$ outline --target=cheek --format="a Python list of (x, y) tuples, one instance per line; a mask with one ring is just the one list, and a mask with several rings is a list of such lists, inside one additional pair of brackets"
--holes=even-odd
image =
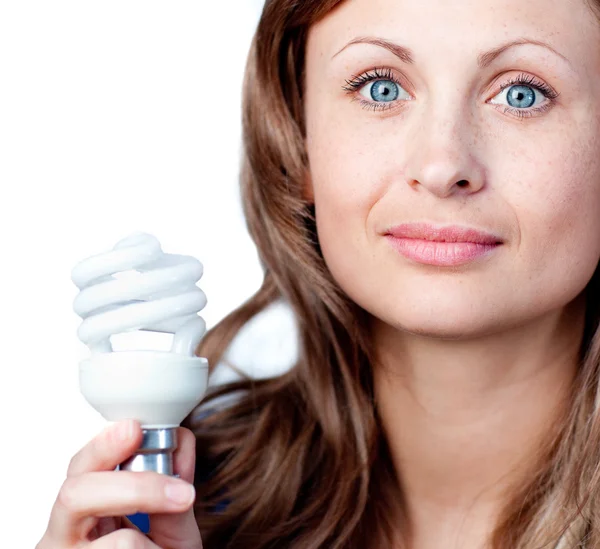
[(550, 284), (580, 286), (585, 284), (595, 269), (600, 252), (600, 164), (596, 158), (597, 140), (592, 140), (596, 145), (556, 148), (548, 155), (549, 148), (545, 148), (544, 158), (554, 158), (550, 161), (528, 162), (521, 173), (519, 184), (511, 187), (511, 194), (506, 196), (514, 212), (519, 228), (519, 254), (531, 277), (543, 279)]
[(347, 204), (361, 203), (366, 206), (371, 204), (382, 191), (381, 183), (386, 164), (389, 159), (389, 152), (376, 141), (376, 137), (371, 135), (364, 130), (353, 132), (345, 125), (332, 123), (326, 127), (316, 128), (308, 145), (308, 152), (316, 200), (318, 194), (325, 202), (334, 198), (340, 208)]
[(373, 142), (374, 136), (367, 135), (363, 128), (362, 134), (350, 133), (346, 127), (330, 124), (326, 127), (314, 128), (308, 150), (313, 187), (319, 242), (329, 268), (342, 286), (350, 273), (355, 272), (358, 264), (373, 253), (371, 228), (367, 224), (372, 207), (385, 192), (386, 176), (390, 168), (385, 166), (389, 153)]

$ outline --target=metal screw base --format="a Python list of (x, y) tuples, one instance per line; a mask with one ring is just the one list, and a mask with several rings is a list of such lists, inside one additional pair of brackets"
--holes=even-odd
[(143, 437), (141, 445), (134, 455), (119, 465), (119, 470), (138, 472), (151, 471), (177, 477), (173, 472), (173, 453), (177, 447), (177, 428), (143, 429)]

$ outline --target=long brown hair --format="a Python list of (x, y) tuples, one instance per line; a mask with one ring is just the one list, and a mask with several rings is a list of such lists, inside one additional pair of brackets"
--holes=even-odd
[[(302, 193), (308, 168), (303, 107), (304, 51), (308, 28), (344, 0), (267, 0), (249, 52), (244, 84), (241, 192), (248, 230), (257, 247), (265, 278), (257, 293), (208, 331), (196, 352), (215, 366), (242, 326), (271, 303), (281, 299), (289, 305), (298, 323), (299, 351), (295, 366), (282, 377), (258, 381), (247, 379), (216, 390), (182, 422), (197, 436), (196, 489), (196, 514), (206, 549), (326, 548), (331, 549), (406, 547), (406, 538), (397, 539), (405, 524), (402, 487), (395, 475), (374, 404), (371, 367), (374, 357), (366, 312), (349, 299), (335, 283), (322, 257), (316, 232), (314, 207)], [(580, 366), (564, 422), (554, 428), (539, 451), (537, 473), (511, 498), (493, 534), (492, 549), (575, 548), (585, 538), (585, 548), (600, 548), (600, 503), (597, 496), (600, 456), (599, 386), (600, 348), (597, 272), (586, 289), (588, 303)], [(237, 403), (210, 415), (204, 412), (214, 398), (227, 393), (239, 393)]]

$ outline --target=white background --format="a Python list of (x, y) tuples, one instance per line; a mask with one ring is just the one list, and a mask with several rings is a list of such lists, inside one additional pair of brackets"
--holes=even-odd
[(81, 259), (110, 249), (118, 240), (139, 229), (157, 235), (165, 251), (195, 256), (203, 262), (205, 272), (199, 284), (209, 298), (202, 314), (209, 328), (258, 289), (262, 276), (255, 248), (247, 234), (238, 196), (241, 84), (245, 60), (262, 4), (261, 0), (211, 1), (101, 0), (7, 0), (0, 3), (0, 319), (3, 337), (0, 386), (2, 503), (0, 545), (17, 549), (34, 547), (46, 528), (50, 510), (62, 483), (70, 457), (107, 423), (78, 393), (78, 362), (89, 353), (75, 335), (81, 320), (71, 308), (78, 290), (70, 280), (70, 270)]

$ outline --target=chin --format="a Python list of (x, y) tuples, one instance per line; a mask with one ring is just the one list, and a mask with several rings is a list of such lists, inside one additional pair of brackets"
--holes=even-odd
[(464, 340), (475, 339), (496, 333), (503, 329), (497, 319), (488, 321), (479, 314), (459, 314), (455, 312), (451, 314), (437, 312), (436, 314), (414, 313), (410, 316), (404, 312), (391, 316), (389, 309), (384, 316), (375, 312), (370, 313), (376, 318), (376, 323), (382, 323), (395, 330), (421, 337), (444, 340)]
[(455, 340), (457, 341), (474, 339), (492, 333), (494, 330), (482, 331), (481, 324), (475, 325), (467, 325), (463, 326), (456, 323), (449, 324), (445, 323), (428, 323), (417, 325), (405, 325), (401, 324), (393, 326), (398, 330), (409, 334), (426, 338), (445, 340)]

